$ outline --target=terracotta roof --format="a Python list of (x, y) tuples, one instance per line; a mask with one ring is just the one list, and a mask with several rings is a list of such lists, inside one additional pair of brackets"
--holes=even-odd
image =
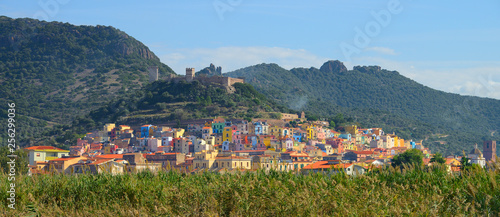
[(445, 158), (446, 160), (445, 164), (450, 165), (450, 164), (452, 165), (456, 165), (453, 163), (457, 163), (457, 165), (460, 165), (460, 161), (457, 160), (453, 158)]
[(230, 156), (226, 157), (216, 157), (216, 159), (242, 159), (249, 160), (251, 159), (247, 157), (235, 156)]
[(332, 165), (328, 165), (328, 161), (317, 161), (317, 162), (310, 164), (302, 168), (303, 169), (326, 169), (331, 168)]
[(266, 150), (240, 150), (238, 151), (232, 151), (238, 153), (255, 152), (262, 152)]
[(30, 146), (32, 147), (23, 148), (26, 150), (52, 150), (67, 151), (65, 150), (51, 146)]
[(106, 154), (104, 155), (100, 155), (96, 156), (96, 158), (103, 159), (123, 159), (123, 154)]
[(51, 160), (50, 161), (50, 162), (55, 161), (57, 162), (62, 161), (66, 161), (71, 160), (77, 158), (79, 158), (79, 156), (74, 156), (76, 157), (71, 157), (59, 158)]
[(351, 151), (354, 152), (356, 154), (373, 154), (373, 152), (371, 151)]
[(87, 165), (95, 165), (103, 163), (110, 161), (112, 160), (110, 159), (101, 159), (97, 160)]

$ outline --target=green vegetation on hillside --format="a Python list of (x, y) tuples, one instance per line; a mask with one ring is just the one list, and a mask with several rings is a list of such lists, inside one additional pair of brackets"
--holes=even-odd
[[(113, 98), (124, 93), (128, 90), (140, 88), (143, 83), (148, 82), (147, 66), (158, 66), (160, 75), (175, 73), (169, 67), (161, 63), (158, 58), (143, 44), (125, 33), (112, 27), (102, 26), (77, 26), (66, 23), (40, 21), (26, 18), (22, 19), (13, 19), (0, 15), (0, 108), (1, 114), (5, 113), (7, 102), (15, 102), (18, 116), (18, 138), (24, 144), (30, 143), (30, 137), (38, 137), (45, 127), (70, 122), (76, 116), (85, 114)], [(6, 115), (0, 115), (0, 123), (5, 119)]]
[[(421, 167), (398, 170), (392, 168), (354, 177), (349, 177), (342, 173), (329, 176), (319, 173), (305, 176), (291, 173), (272, 171), (268, 173), (261, 171), (253, 173), (219, 174), (212, 173), (188, 174), (161, 171), (156, 174), (145, 172), (134, 174), (112, 175), (107, 174), (70, 176), (64, 175), (16, 176), (16, 210), (7, 209), (7, 203), (1, 203), (0, 215), (15, 216), (35, 215), (48, 216), (127, 216), (131, 215), (180, 216), (190, 215), (195, 216), (422, 216), (498, 216), (500, 212), (499, 166), (494, 171), (488, 172), (479, 168), (474, 168), (459, 175), (448, 174), (443, 167), (427, 168)], [(0, 198), (7, 198), (8, 181), (6, 174), (0, 174)]]
[(394, 131), (405, 139), (426, 140), (426, 144), (430, 146), (433, 151), (440, 151), (446, 154), (460, 154), (462, 149), (469, 150), (474, 143), (479, 143), (488, 139), (500, 140), (500, 136), (496, 132), (493, 137), (491, 133), (500, 130), (500, 100), (458, 95), (431, 89), (401, 75), (397, 72), (384, 70), (376, 66), (362, 67), (358, 66), (351, 70), (347, 70), (340, 61), (329, 61), (320, 68), (295, 68), (287, 71), (275, 64), (260, 64), (224, 74), (231, 77), (243, 77), (259, 91), (274, 100), (296, 110), (303, 110), (325, 117), (331, 117), (338, 113), (342, 113), (353, 118), (353, 122), (357, 122), (366, 127), (384, 127), (387, 133)]
[(204, 118), (213, 118), (218, 115), (230, 118), (238, 118), (250, 120), (252, 118), (268, 118), (279, 117), (281, 112), (292, 113), (296, 112), (274, 102), (255, 90), (250, 84), (242, 83), (233, 84), (234, 93), (229, 93), (224, 87), (217, 85), (204, 85), (197, 81), (189, 82), (182, 81), (177, 83), (164, 81), (157, 81), (125, 96), (116, 99), (101, 108), (91, 111), (89, 115), (76, 118), (70, 127), (70, 124), (52, 131), (46, 136), (57, 136), (56, 140), (51, 142), (59, 147), (67, 148), (68, 144), (64, 144), (65, 141), (75, 142), (77, 138), (82, 136), (86, 131), (96, 129), (106, 123), (112, 123), (133, 125), (152, 124), (163, 124), (167, 122), (179, 122), (186, 120)]

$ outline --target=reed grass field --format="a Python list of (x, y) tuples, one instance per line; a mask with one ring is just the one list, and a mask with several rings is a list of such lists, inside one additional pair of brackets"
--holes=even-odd
[(115, 175), (104, 174), (94, 175), (63, 175), (59, 174), (28, 176), (16, 176), (16, 210), (9, 209), (6, 202), (8, 185), (7, 174), (0, 174), (0, 196), (2, 200), (0, 215), (5, 216), (500, 216), (500, 168), (497, 164), (489, 170), (473, 168), (460, 174), (448, 174), (443, 167), (407, 167), (399, 169), (390, 168), (351, 177), (344, 174), (328, 175), (320, 173), (304, 175), (287, 172), (263, 171), (228, 174), (205, 173), (187, 174), (174, 171), (144, 172)]

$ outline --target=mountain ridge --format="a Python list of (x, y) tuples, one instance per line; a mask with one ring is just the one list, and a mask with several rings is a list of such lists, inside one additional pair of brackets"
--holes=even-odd
[[(328, 61), (319, 68), (295, 68), (287, 70), (275, 64), (260, 64), (225, 73), (224, 76), (243, 77), (260, 92), (286, 105), (290, 108), (299, 109), (293, 106), (302, 103), (304, 110), (324, 116), (331, 116), (339, 112), (355, 117), (359, 117), (357, 121), (362, 123), (364, 119), (372, 118), (368, 111), (379, 111), (388, 115), (384, 123), (390, 123), (391, 119), (414, 123), (419, 122), (435, 126), (432, 130), (439, 134), (443, 133), (454, 135), (448, 138), (447, 145), (438, 144), (433, 141), (429, 140), (429, 144), (433, 149), (448, 153), (457, 153), (478, 141), (489, 139), (498, 139), (498, 137), (491, 136), (491, 132), (496, 132), (500, 127), (500, 100), (460, 95), (432, 89), (413, 80), (405, 77), (398, 72), (383, 69), (379, 66), (356, 66), (351, 70), (347, 70), (340, 61)], [(412, 137), (410, 129), (404, 129), (411, 139), (431, 139), (433, 133), (429, 132), (419, 138)], [(395, 124), (388, 124), (389, 128)]]
[(18, 109), (17, 114), (20, 119), (19, 129), (20, 140), (29, 143), (29, 138), (37, 135), (46, 129), (47, 123), (55, 122), (60, 124), (72, 121), (76, 116), (83, 115), (94, 109), (98, 108), (104, 102), (124, 93), (130, 89), (138, 88), (144, 84), (148, 83), (149, 74), (147, 68), (151, 66), (158, 66), (160, 77), (175, 73), (171, 68), (160, 62), (159, 58), (147, 47), (141, 42), (124, 32), (109, 26), (90, 26), (82, 25), (78, 26), (67, 23), (57, 22), (49, 22), (26, 18), (13, 19), (5, 16), (0, 16), (0, 109), (5, 111), (7, 102), (15, 102)]

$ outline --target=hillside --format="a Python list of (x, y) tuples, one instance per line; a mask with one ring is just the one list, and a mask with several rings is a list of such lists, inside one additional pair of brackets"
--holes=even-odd
[[(395, 71), (384, 70), (377, 66), (357, 66), (348, 71), (340, 61), (328, 61), (319, 68), (296, 68), (289, 70), (284, 69), (275, 64), (261, 64), (237, 70), (224, 75), (234, 77), (243, 77), (260, 92), (294, 109), (302, 109), (325, 116), (332, 116), (339, 111), (355, 118), (355, 121), (365, 125), (385, 125), (388, 130), (402, 131), (405, 138), (426, 139), (431, 148), (447, 153), (461, 153), (462, 149), (469, 150), (473, 143), (480, 143), (485, 139), (499, 139), (498, 132), (492, 137), (492, 132), (497, 132), (500, 128), (500, 101), (498, 100), (447, 93), (429, 88), (401, 75)], [(421, 129), (421, 133), (413, 136), (413, 128)], [(408, 128), (403, 125), (413, 125)], [(441, 143), (433, 142), (439, 140)]]
[(26, 18), (22, 19), (13, 19), (0, 15), (0, 108), (2, 114), (6, 111), (6, 102), (15, 102), (19, 121), (18, 133), (19, 139), (27, 139), (31, 136), (38, 135), (47, 126), (70, 122), (76, 115), (83, 115), (131, 89), (136, 89), (148, 82), (147, 66), (159, 66), (160, 77), (174, 72), (166, 65), (161, 63), (158, 57), (143, 44), (120, 30), (106, 26), (77, 26), (66, 23), (40, 21)]
[(65, 147), (64, 141), (68, 140), (72, 141), (90, 130), (96, 129), (106, 123), (115, 123), (136, 126), (146, 124), (164, 124), (168, 122), (180, 123), (184, 120), (211, 118), (218, 116), (246, 119), (257, 118), (280, 118), (280, 113), (296, 112), (276, 103), (257, 91), (249, 84), (237, 83), (233, 85), (235, 92), (230, 94), (224, 87), (217, 85), (204, 85), (197, 81), (189, 82), (182, 81), (177, 83), (164, 81), (156, 81), (126, 95), (116, 99), (101, 108), (91, 111), (89, 115), (77, 119), (70, 125), (52, 132), (46, 136), (56, 136), (56, 146)]

